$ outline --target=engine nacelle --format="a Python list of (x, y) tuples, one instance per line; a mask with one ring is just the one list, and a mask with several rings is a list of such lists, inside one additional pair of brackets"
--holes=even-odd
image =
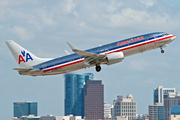
[(120, 62), (124, 59), (124, 55), (123, 52), (117, 52), (109, 54), (107, 56), (107, 65), (115, 64), (116, 63)]

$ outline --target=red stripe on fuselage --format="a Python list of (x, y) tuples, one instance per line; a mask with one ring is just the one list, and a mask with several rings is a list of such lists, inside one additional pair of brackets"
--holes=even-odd
[[(109, 52), (105, 54), (110, 54), (116, 52), (118, 52), (133, 48), (148, 44), (158, 41), (162, 41), (162, 40), (170, 38), (175, 37), (175, 35), (171, 36), (170, 36), (162, 38), (156, 39), (151, 41), (147, 41), (147, 42), (136, 45), (130, 46), (126, 48), (123, 48), (119, 50), (117, 50), (110, 52)], [(68, 66), (74, 64), (79, 63), (84, 61), (82, 60), (78, 60), (80, 61), (77, 61), (63, 65), (56, 67), (45, 70), (43, 72), (51, 71), (52, 70), (57, 69)]]
[(167, 37), (161, 38), (150, 41), (144, 42), (146, 43), (141, 43), (137, 45), (130, 46), (126, 48), (121, 48), (123, 49), (113, 51), (106, 54), (112, 54), (110, 53), (118, 52), (126, 50), (137, 47), (148, 44), (158, 41), (159, 41), (173, 37), (176, 37), (174, 36), (169, 36)]
[(70, 63), (60, 66), (48, 69), (43, 71), (44, 72), (50, 71), (56, 69), (68, 66), (74, 64), (82, 62), (84, 60), (80, 60), (78, 61), (77, 61)]

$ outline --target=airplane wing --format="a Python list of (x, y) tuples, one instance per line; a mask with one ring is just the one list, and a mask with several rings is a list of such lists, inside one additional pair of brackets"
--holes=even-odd
[(34, 69), (32, 68), (14, 68), (13, 70), (20, 72), (26, 72)]
[(84, 57), (86, 61), (84, 64), (85, 67), (86, 65), (86, 67), (91, 65), (94, 64), (99, 64), (103, 62), (103, 61), (106, 57), (106, 55), (100, 54), (96, 54), (88, 52), (82, 51), (83, 50), (78, 50), (75, 46), (68, 42), (67, 42), (70, 47), (72, 50), (74, 52)]
[(91, 53), (80, 50), (78, 50), (75, 46), (74, 47), (71, 43), (67, 42), (70, 47), (72, 50), (74, 52), (86, 58), (87, 57), (92, 57), (93, 56), (98, 58), (102, 58), (106, 57), (106, 55), (98, 54)]

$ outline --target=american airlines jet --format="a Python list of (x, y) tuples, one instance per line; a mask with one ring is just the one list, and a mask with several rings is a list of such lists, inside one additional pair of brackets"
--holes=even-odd
[(18, 64), (20, 68), (14, 68), (14, 70), (18, 71), (20, 75), (41, 76), (50, 75), (61, 74), (66, 73), (84, 68), (88, 68), (93, 66), (97, 66), (95, 68), (97, 72), (101, 71), (101, 66), (102, 64), (111, 65), (122, 61), (125, 57), (139, 53), (140, 53), (158, 48), (160, 48), (162, 54), (164, 52), (163, 48), (165, 47), (177, 37), (174, 35), (162, 32), (154, 32), (156, 33), (151, 33), (137, 36), (126, 39), (108, 44), (93, 48), (83, 51), (78, 49), (73, 45), (71, 43), (67, 42), (70, 47), (74, 53), (75, 54), (69, 54), (66, 50), (67, 55), (62, 57), (54, 58), (41, 58), (37, 57), (33, 54), (13, 41), (12, 40), (6, 41), (6, 43), (13, 56)]

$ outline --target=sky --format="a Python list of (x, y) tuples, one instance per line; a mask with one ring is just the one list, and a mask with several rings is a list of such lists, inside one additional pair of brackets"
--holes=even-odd
[(170, 2), (167, 0), (130, 0), (126, 1), (122, 0), (93, 0), (89, 1), (85, 0), (56, 0), (52, 1), (46, 0), (0, 0), (0, 56), (0, 97), (0, 117), (4, 120), (13, 118), (13, 102), (33, 101), (38, 102), (38, 116), (44, 116), (49, 115), (60, 116), (64, 115), (64, 74), (49, 76), (39, 76), (35, 77), (29, 76), (22, 76), (12, 69), (14, 68), (18, 68), (18, 65), (11, 54), (5, 43), (8, 40), (13, 40), (34, 54), (39, 57), (47, 57), (54, 58), (66, 55), (64, 49), (71, 53), (73, 53), (66, 42), (70, 42), (75, 45), (78, 49), (84, 50), (135, 36), (153, 32), (165, 32), (176, 35), (176, 39), (165, 48), (164, 47), (165, 52), (163, 55), (158, 48), (144, 53), (134, 55), (126, 58), (120, 63), (109, 66), (103, 65), (101, 72), (97, 73), (94, 67), (73, 72), (76, 74), (93, 73), (96, 79), (101, 80), (104, 85), (104, 101), (109, 104), (113, 104), (113, 100), (117, 99), (117, 95), (122, 95), (125, 97), (129, 94), (133, 95), (134, 99), (137, 103), (137, 113), (148, 113), (148, 105), (153, 105), (153, 89), (160, 85), (164, 86), (166, 88), (175, 87), (177, 92), (180, 92), (180, 76), (179, 72), (180, 58), (180, 43), (179, 39), (180, 33), (180, 0), (173, 0)]

